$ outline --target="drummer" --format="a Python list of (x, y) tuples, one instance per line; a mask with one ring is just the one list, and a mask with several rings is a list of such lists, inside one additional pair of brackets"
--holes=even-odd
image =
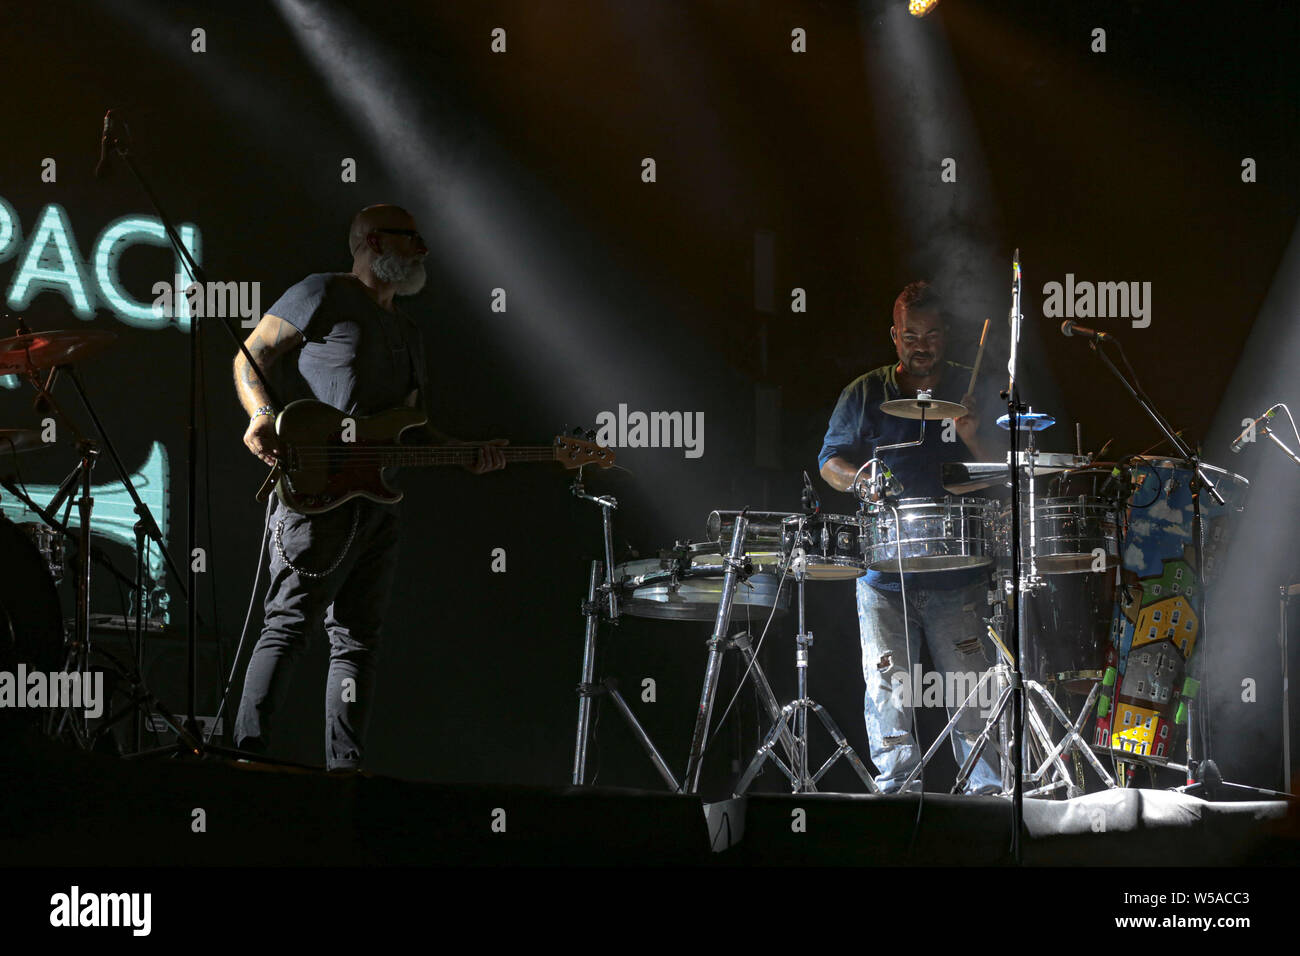
[[(988, 570), (980, 568), (906, 575), (900, 588), (899, 575), (871, 571), (857, 580), (857, 603), (865, 684), (865, 722), (882, 792), (897, 792), (924, 752), (914, 739), (910, 696), (896, 691), (896, 686), (915, 687), (910, 668), (917, 668), (922, 639), (936, 667), (943, 672), (983, 673), (991, 662), (983, 617), (987, 614)], [(934, 400), (954, 400), (962, 384), (959, 368), (944, 360), (948, 320), (942, 300), (930, 283), (919, 281), (907, 285), (895, 300), (890, 334), (899, 360), (855, 378), (842, 392), (832, 414), (819, 458), (821, 476), (836, 490), (848, 491), (860, 467), (873, 456), (876, 446), (917, 440), (919, 422), (882, 413), (881, 402), (915, 397), (917, 389), (930, 389)], [(883, 452), (881, 456), (901, 486), (892, 488), (897, 497), (942, 499), (941, 464), (949, 461), (994, 460), (980, 437), (973, 398), (968, 394), (960, 400), (968, 412), (954, 421), (927, 426), (923, 445)], [(989, 745), (972, 772), (967, 792), (991, 794), (1001, 790), (997, 759)], [(969, 711), (953, 735), (955, 757), (960, 765), (985, 722), (976, 709)], [(906, 591), (911, 651), (909, 662), (901, 592)]]

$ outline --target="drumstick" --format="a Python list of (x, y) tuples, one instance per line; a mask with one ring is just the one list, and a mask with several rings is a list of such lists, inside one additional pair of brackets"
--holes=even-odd
[(971, 374), (970, 381), (966, 394), (971, 396), (976, 381), (984, 350), (989, 324), (989, 319), (986, 318), (981, 336), (975, 364)]

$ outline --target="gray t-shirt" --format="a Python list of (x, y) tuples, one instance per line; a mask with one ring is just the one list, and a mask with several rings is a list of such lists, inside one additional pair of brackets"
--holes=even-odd
[(305, 340), (298, 352), (297, 369), (311, 396), (348, 414), (370, 415), (404, 404), (412, 389), (420, 388), (420, 401), (425, 402), (423, 349), (420, 333), (414, 321), (402, 313), (385, 311), (372, 299), (359, 279), (348, 273), (314, 273), (291, 287), (266, 311), (281, 318), (302, 333)]

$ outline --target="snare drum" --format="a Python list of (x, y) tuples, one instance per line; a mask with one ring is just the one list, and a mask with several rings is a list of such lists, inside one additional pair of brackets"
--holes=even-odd
[(820, 514), (812, 516), (792, 515), (785, 519), (782, 540), (783, 563), (794, 561), (796, 548), (803, 552), (806, 580), (850, 580), (862, 576), (867, 569), (863, 553), (863, 532), (865, 524), (861, 516)]
[(998, 503), (987, 499), (947, 497), (943, 499), (913, 498), (900, 500), (895, 508), (876, 505), (874, 512), (865, 515), (863, 552), (868, 570), (896, 574), (900, 568), (905, 572), (935, 572), (985, 567), (992, 563), (995, 551)]

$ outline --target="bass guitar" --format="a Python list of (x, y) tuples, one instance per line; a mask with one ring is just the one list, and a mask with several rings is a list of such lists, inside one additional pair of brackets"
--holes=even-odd
[[(475, 445), (398, 445), (402, 432), (426, 424), (426, 416), (417, 408), (399, 407), (371, 416), (350, 416), (322, 402), (308, 399), (291, 402), (276, 418), (276, 430), (283, 450), (270, 477), (281, 503), (302, 514), (325, 513), (358, 496), (389, 505), (400, 501), (404, 494), (384, 481), (384, 468), (463, 465), (471, 464), (479, 452)], [(507, 463), (556, 461), (569, 470), (591, 464), (607, 469), (615, 463), (613, 451), (579, 437), (556, 436), (550, 445), (501, 447)]]

